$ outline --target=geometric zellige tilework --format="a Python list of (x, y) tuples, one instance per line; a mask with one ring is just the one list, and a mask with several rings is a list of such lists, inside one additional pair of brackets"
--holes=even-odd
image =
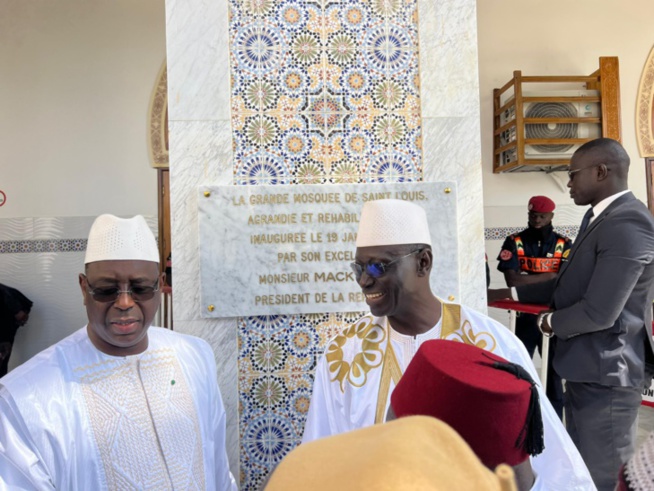
[(81, 252), (86, 250), (87, 243), (87, 239), (46, 239), (42, 240), (24, 240), (0, 241), (0, 254), (29, 253), (52, 252)]
[[(418, 18), (416, 0), (323, 0), (314, 2), (295, 0), (231, 0), (229, 4), (232, 133), (234, 162), (233, 177), (235, 185), (251, 185), (409, 182), (422, 181), (422, 150), (418, 58)], [(312, 388), (315, 366), (329, 339), (360, 317), (361, 313), (245, 317), (239, 319), (239, 413), (241, 490), (257, 489), (268, 473), (301, 439)]]
[[(509, 236), (520, 232), (527, 227), (523, 226), (521, 227), (501, 227), (485, 228), (484, 232), (485, 240), (504, 240)], [(579, 229), (578, 225), (564, 225), (555, 227), (555, 232), (571, 239), (576, 238)]]
[(421, 141), (416, 2), (403, 0), (333, 1), (311, 2), (295, 0), (235, 0), (230, 3), (231, 104), (235, 162), (234, 179), (236, 184), (344, 183), (361, 182), (400, 182), (421, 180)]
[(257, 490), (268, 472), (293, 448), (300, 442), (311, 396), (315, 366), (330, 339), (361, 316), (361, 312), (351, 313), (262, 316), (239, 318), (238, 323), (239, 352), (238, 359), (239, 423), (241, 447), (241, 489)]

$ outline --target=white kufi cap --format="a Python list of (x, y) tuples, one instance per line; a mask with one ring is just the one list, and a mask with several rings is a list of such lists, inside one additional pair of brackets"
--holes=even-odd
[(431, 245), (431, 239), (426, 214), (423, 208), (409, 201), (391, 199), (367, 201), (362, 208), (356, 243), (356, 247), (364, 247), (390, 245), (415, 244), (422, 244)]
[(89, 233), (85, 260), (85, 264), (99, 261), (114, 260), (141, 260), (159, 263), (159, 252), (155, 238), (143, 216), (138, 215), (128, 219), (123, 219), (107, 213), (98, 217), (94, 222)]

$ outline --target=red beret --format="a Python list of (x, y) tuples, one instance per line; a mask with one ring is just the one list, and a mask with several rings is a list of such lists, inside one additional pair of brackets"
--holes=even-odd
[(529, 201), (528, 206), (528, 210), (538, 213), (552, 213), (555, 209), (555, 204), (552, 200), (545, 196), (533, 196)]
[(471, 345), (448, 340), (431, 340), (423, 343), (411, 362), (391, 396), (391, 405), (396, 416), (426, 415), (441, 419), (460, 434), (486, 466), (492, 469), (501, 463), (516, 465), (526, 460), (530, 454), (535, 455), (543, 451), (543, 430), (537, 389), (526, 371), (520, 366), (513, 364), (494, 354)]

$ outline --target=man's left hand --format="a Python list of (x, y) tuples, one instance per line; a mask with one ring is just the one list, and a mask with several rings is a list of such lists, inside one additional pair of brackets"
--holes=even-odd
[(511, 299), (511, 288), (502, 288), (500, 289), (487, 289), (487, 296), (488, 302), (490, 302), (507, 299)]
[(539, 328), (543, 334), (548, 335), (554, 335), (553, 330), (548, 321), (550, 315), (554, 310), (548, 310), (550, 311), (541, 312), (538, 317), (537, 321)]

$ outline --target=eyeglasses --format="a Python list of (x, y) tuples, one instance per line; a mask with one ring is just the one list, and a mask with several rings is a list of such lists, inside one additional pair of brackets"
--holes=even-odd
[(364, 265), (356, 262), (351, 263), (350, 265), (355, 275), (357, 281), (359, 281), (364, 271), (365, 271), (367, 275), (373, 278), (378, 278), (384, 275), (391, 265), (405, 258), (422, 251), (424, 249), (417, 249), (405, 255), (388, 262), (380, 262), (368, 263)]
[(127, 290), (121, 290), (117, 287), (94, 288), (88, 281), (88, 278), (85, 277), (89, 287), (88, 291), (92, 296), (95, 301), (106, 303), (111, 302), (115, 302), (121, 294), (125, 293), (130, 295), (135, 302), (141, 302), (151, 300), (159, 289), (159, 282), (158, 278), (153, 286), (133, 286)]
[(587, 169), (591, 169), (597, 167), (597, 165), (591, 165), (593, 166), (584, 167), (579, 169), (571, 170), (570, 170), (567, 172), (569, 180), (572, 181), (574, 178), (575, 174), (579, 172)]

